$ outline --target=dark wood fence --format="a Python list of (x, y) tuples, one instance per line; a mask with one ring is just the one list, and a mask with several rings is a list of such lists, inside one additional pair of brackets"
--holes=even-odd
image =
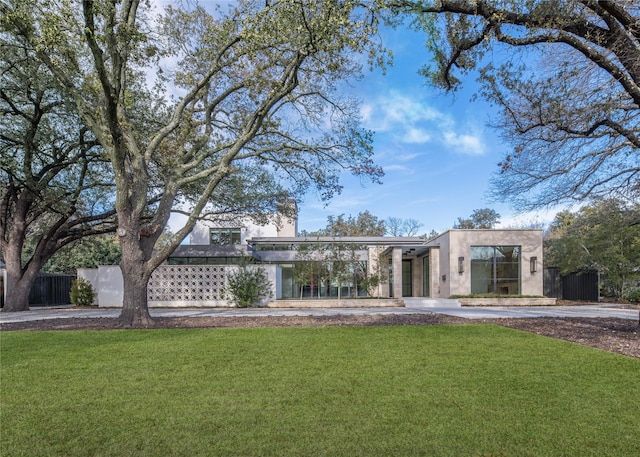
[(560, 273), (560, 269), (555, 267), (545, 267), (543, 273), (543, 285), (544, 293), (543, 291), (545, 297), (553, 298), (562, 299), (562, 276)]
[(29, 296), (29, 305), (48, 306), (70, 304), (70, 291), (73, 280), (76, 279), (76, 275), (47, 274), (41, 273), (35, 280)]
[(544, 296), (566, 300), (598, 302), (599, 298), (599, 280), (597, 272), (578, 272), (565, 275), (561, 275), (559, 268), (551, 267), (545, 267), (544, 272)]

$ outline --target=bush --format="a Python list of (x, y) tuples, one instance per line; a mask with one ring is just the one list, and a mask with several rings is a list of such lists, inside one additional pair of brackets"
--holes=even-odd
[(629, 293), (626, 298), (627, 298), (628, 301), (636, 303), (640, 303), (640, 289), (637, 289), (632, 292)]
[(77, 306), (89, 306), (93, 305), (94, 301), (95, 293), (91, 285), (87, 280), (81, 278), (77, 278), (72, 282), (72, 286), (70, 291), (70, 295), (71, 303)]
[(246, 266), (241, 266), (238, 270), (229, 274), (227, 278), (227, 283), (225, 287), (225, 295), (238, 307), (243, 307), (256, 306), (261, 299), (272, 298), (272, 284), (268, 279), (266, 272), (263, 268), (259, 267), (250, 268)]

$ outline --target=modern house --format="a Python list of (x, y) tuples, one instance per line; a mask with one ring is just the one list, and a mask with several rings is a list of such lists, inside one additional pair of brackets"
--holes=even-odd
[[(226, 275), (240, 264), (255, 264), (265, 269), (273, 285), (272, 297), (277, 300), (292, 299), (376, 296), (401, 299), (407, 297), (447, 298), (453, 295), (485, 294), (514, 295), (543, 295), (543, 242), (541, 229), (454, 229), (428, 240), (422, 237), (297, 237), (297, 220), (276, 215), (272, 223), (261, 225), (242, 219), (224, 224), (198, 223), (189, 237), (189, 244), (179, 246), (169, 258), (154, 274), (149, 286), (149, 306), (229, 306), (223, 292)], [(98, 291), (99, 306), (117, 306), (121, 301), (121, 278), (118, 267), (102, 267), (97, 271), (79, 271), (80, 276), (87, 277)]]

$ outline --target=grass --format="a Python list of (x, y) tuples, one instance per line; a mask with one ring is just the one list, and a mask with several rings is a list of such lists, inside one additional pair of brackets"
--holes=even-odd
[(639, 360), (492, 325), (343, 328), (176, 329), (168, 330), (41, 332), (4, 332), (0, 334), (1, 378), (0, 456), (6, 456), (504, 456), (640, 456), (640, 414), (637, 403)]

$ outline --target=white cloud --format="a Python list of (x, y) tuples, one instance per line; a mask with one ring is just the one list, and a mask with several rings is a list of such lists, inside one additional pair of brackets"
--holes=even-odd
[(397, 156), (395, 157), (400, 161), (405, 162), (410, 161), (423, 155), (419, 153), (405, 153)]
[[(392, 90), (386, 93), (378, 94), (374, 100), (362, 105), (360, 113), (365, 127), (383, 135), (390, 134), (398, 143), (418, 145), (424, 145), (432, 142), (436, 139), (452, 152), (475, 156), (484, 154), (487, 149), (481, 132), (476, 127), (469, 128), (458, 125), (458, 119), (429, 105), (428, 101), (419, 96), (411, 96), (396, 90)], [(391, 167), (384, 167), (388, 170), (395, 170)]]
[(431, 136), (426, 130), (419, 128), (411, 127), (407, 129), (407, 130), (401, 140), (405, 143), (414, 144), (422, 144), (427, 143), (431, 140)]
[(430, 137), (427, 131), (421, 124), (434, 121), (443, 118), (443, 114), (429, 106), (422, 100), (418, 98), (413, 98), (396, 91), (390, 91), (389, 93), (381, 94), (373, 101), (362, 105), (360, 112), (364, 125), (369, 129), (382, 133), (387, 132), (395, 132), (397, 137), (406, 141), (413, 143), (429, 141)]
[(458, 153), (469, 155), (483, 155), (486, 151), (485, 145), (481, 136), (477, 134), (458, 134), (452, 131), (446, 131), (443, 136), (443, 142), (446, 146), (454, 149)]
[(413, 169), (409, 167), (403, 165), (395, 164), (391, 164), (393, 165), (388, 165), (384, 166), (384, 169), (385, 173), (390, 172), (396, 172), (413, 173)]

